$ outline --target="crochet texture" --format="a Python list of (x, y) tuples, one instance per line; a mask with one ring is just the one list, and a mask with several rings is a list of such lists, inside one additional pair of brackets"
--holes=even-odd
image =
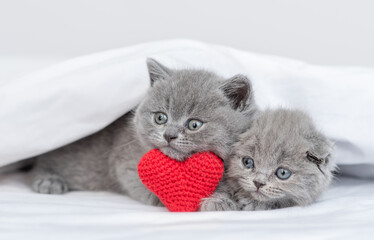
[(224, 170), (224, 166), (222, 160), (217, 156), (210, 152), (203, 152), (194, 154), (184, 161), (178, 161), (170, 158), (157, 149), (153, 149), (143, 156), (138, 165), (138, 173), (141, 180), (146, 187), (152, 192), (157, 195), (164, 205), (172, 212), (190, 212), (198, 210), (201, 199), (208, 197), (213, 193), (222, 178)]

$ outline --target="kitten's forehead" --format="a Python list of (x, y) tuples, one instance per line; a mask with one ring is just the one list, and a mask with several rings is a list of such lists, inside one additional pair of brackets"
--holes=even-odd
[(304, 118), (300, 112), (280, 111), (276, 111), (272, 112), (266, 112), (260, 117), (255, 122), (250, 129), (241, 136), (241, 139), (235, 149), (236, 154), (244, 155), (247, 154), (254, 158), (259, 158), (263, 161), (267, 161), (279, 164), (281, 162), (286, 162), (292, 158), (294, 162), (296, 157), (301, 159), (304, 154), (310, 147), (311, 143), (306, 140), (306, 134), (312, 126), (309, 118)]
[(155, 85), (152, 94), (153, 104), (161, 107), (171, 115), (176, 120), (182, 118), (187, 115), (199, 116), (200, 114), (204, 113), (204, 117), (211, 112), (210, 110), (215, 109), (223, 104), (227, 106), (227, 103), (218, 90), (221, 79), (217, 76), (209, 72), (194, 70), (185, 70), (181, 71), (176, 71), (171, 78), (164, 81), (161, 81)]

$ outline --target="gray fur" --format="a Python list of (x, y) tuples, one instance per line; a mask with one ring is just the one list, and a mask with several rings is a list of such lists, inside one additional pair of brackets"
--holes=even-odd
[(31, 169), (34, 163), (34, 159), (32, 158), (28, 159), (25, 159), (11, 164), (5, 165), (7, 166), (0, 167), (0, 174), (12, 173), (18, 171), (26, 171)]
[[(302, 112), (281, 109), (277, 110), (266, 110), (256, 119), (248, 130), (240, 136), (240, 140), (235, 145), (225, 173), (225, 178), (214, 195), (204, 200), (200, 209), (204, 211), (231, 210), (262, 210), (288, 207), (297, 205), (305, 206), (314, 202), (328, 186), (331, 181), (336, 165), (331, 156), (333, 148), (332, 143), (316, 129), (310, 117)], [(286, 168), (292, 172), (291, 177), (285, 180), (281, 180), (274, 174), (278, 167)], [(243, 157), (251, 157), (254, 161), (254, 169), (246, 169), (242, 163)], [(319, 166), (307, 157), (307, 150), (324, 161)], [(253, 182), (255, 181), (265, 184), (257, 189), (260, 193), (256, 193), (257, 188)], [(236, 206), (231, 205), (232, 200), (236, 202)]]
[[(157, 205), (161, 203), (156, 196), (145, 188), (137, 175), (137, 165), (141, 157), (150, 149), (157, 148), (172, 158), (182, 161), (193, 153), (203, 151), (212, 151), (225, 160), (229, 155), (232, 144), (236, 141), (238, 136), (248, 128), (256, 111), (252, 89), (249, 81), (246, 77), (239, 75), (227, 80), (211, 72), (200, 70), (171, 70), (152, 59), (148, 59), (147, 63), (152, 86), (136, 110), (123, 116), (107, 127), (99, 132), (76, 142), (38, 157), (36, 166), (32, 173), (34, 190), (41, 193), (63, 193), (69, 190), (110, 190), (127, 194), (131, 197), (147, 204)], [(202, 127), (194, 132), (186, 128), (188, 119), (197, 119), (203, 122)], [(154, 116), (156, 112), (162, 112), (168, 115), (168, 124), (161, 125), (155, 124)], [(177, 138), (167, 142), (164, 137), (165, 133), (174, 134)]]

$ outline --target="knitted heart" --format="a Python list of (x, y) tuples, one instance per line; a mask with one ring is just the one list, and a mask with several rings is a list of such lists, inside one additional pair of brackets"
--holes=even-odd
[(168, 209), (173, 212), (190, 212), (198, 210), (200, 201), (204, 198), (209, 197), (214, 191), (218, 185), (223, 175), (224, 170), (223, 161), (217, 156), (210, 152), (205, 152), (197, 153), (192, 155), (184, 161), (178, 161), (170, 158), (157, 149), (153, 149), (143, 156), (138, 165), (138, 173), (141, 180), (148, 189), (159, 197), (159, 198)]

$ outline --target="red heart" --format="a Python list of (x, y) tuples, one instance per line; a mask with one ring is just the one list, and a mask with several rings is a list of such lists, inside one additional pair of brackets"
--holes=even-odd
[(189, 212), (198, 210), (201, 199), (208, 197), (212, 194), (218, 185), (222, 178), (224, 170), (223, 161), (217, 156), (210, 152), (205, 152), (197, 153), (192, 155), (184, 161), (178, 161), (170, 158), (157, 149), (153, 149), (143, 156), (138, 165), (138, 173), (140, 178), (143, 183), (151, 192), (155, 193), (167, 208), (173, 212)]

